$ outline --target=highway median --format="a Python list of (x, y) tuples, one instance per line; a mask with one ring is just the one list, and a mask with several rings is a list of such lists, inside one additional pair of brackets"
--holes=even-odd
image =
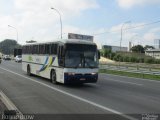
[(140, 73), (135, 73), (123, 71), (113, 70), (104, 69), (100, 69), (99, 72), (100, 73), (111, 74), (115, 75), (124, 76), (138, 78), (147, 79), (151, 80), (155, 80), (160, 81), (160, 75), (155, 75)]

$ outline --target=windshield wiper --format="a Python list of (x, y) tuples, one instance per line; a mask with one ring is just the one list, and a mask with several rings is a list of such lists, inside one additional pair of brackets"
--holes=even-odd
[(96, 68), (94, 67), (89, 64), (90, 63), (86, 61), (84, 57), (84, 61), (85, 63), (83, 64), (87, 63), (88, 67), (92, 69)]
[(79, 64), (74, 67), (76, 70), (79, 66)]
[(94, 69), (95, 67), (88, 65), (89, 68)]
[(73, 68), (77, 69), (81, 63), (81, 66), (83, 66), (83, 62), (81, 61), (85, 58), (83, 56), (85, 55), (81, 54), (80, 55), (80, 62)]

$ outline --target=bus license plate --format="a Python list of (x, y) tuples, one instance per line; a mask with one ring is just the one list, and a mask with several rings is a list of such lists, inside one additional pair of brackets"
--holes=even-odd
[(80, 80), (87, 80), (85, 78), (81, 78)]

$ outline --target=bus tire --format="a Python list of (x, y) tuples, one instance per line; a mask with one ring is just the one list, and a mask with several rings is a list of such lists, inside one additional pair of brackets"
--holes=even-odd
[(27, 75), (30, 76), (31, 76), (31, 72), (30, 65), (27, 65)]
[(55, 70), (52, 70), (51, 73), (51, 82), (55, 84), (57, 84), (56, 75), (56, 74)]

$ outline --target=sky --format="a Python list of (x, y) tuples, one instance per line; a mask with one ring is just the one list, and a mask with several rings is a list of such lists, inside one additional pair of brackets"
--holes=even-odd
[[(54, 10), (50, 8), (52, 7), (56, 8), (60, 12), (62, 19), (62, 24), (63, 38), (67, 38), (67, 33), (75, 33), (89, 35), (94, 35), (94, 42), (96, 42), (99, 47), (106, 44), (109, 45), (119, 46), (121, 38), (121, 27), (122, 29), (122, 46), (128, 47), (130, 40), (134, 45), (138, 44), (145, 45), (154, 45), (154, 39), (160, 39), (160, 22), (153, 24), (142, 26), (142, 25), (158, 21), (160, 21), (160, 0), (0, 0), (0, 41), (7, 39), (13, 39), (17, 40), (17, 31), (18, 33), (18, 44), (25, 44), (25, 41), (31, 40), (35, 40), (39, 42), (46, 41), (56, 40), (60, 38), (60, 21), (59, 14)], [(135, 26), (141, 26), (141, 27), (134, 28)], [(8, 28), (8, 25), (13, 26)], [(134, 29), (128, 29), (133, 27)]]

